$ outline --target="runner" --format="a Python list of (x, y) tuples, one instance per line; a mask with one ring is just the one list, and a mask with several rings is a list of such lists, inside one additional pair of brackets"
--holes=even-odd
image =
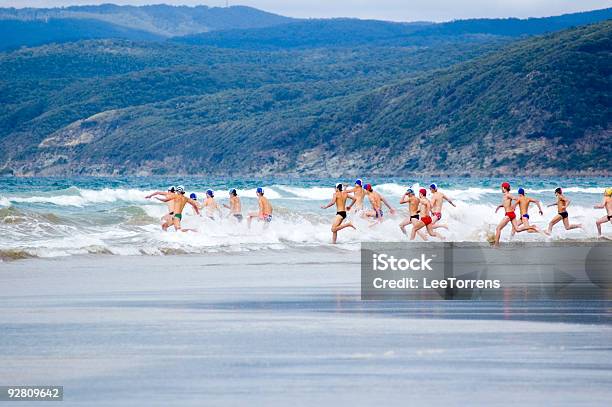
[(581, 224), (569, 224), (569, 215), (567, 209), (571, 201), (563, 195), (561, 188), (555, 188), (555, 194), (557, 201), (555, 203), (548, 205), (548, 207), (557, 206), (558, 214), (553, 217), (548, 226), (547, 233), (550, 234), (554, 225), (560, 221), (563, 221), (564, 226), (566, 230), (570, 230), (579, 228), (583, 228)]
[(250, 229), (251, 223), (253, 218), (258, 218), (258, 220), (264, 222), (264, 227), (267, 228), (272, 219), (273, 208), (268, 199), (264, 195), (264, 191), (262, 187), (257, 187), (256, 193), (258, 200), (259, 211), (249, 213), (247, 219), (247, 224)]
[(361, 179), (357, 179), (353, 188), (347, 189), (346, 192), (352, 194), (352, 197), (349, 197), (354, 200), (351, 203), (347, 208), (347, 211), (351, 211), (352, 213), (360, 216), (365, 217), (364, 212), (364, 200), (367, 192), (363, 188), (363, 183)]
[[(520, 231), (526, 231), (529, 233), (541, 233), (546, 234), (546, 232), (540, 230), (534, 225), (530, 225), (528, 210), (531, 203), (535, 203), (539, 210), (539, 214), (543, 216), (543, 211), (539, 200), (526, 196), (524, 188), (519, 188), (518, 191), (519, 196), (513, 208), (514, 210), (518, 204), (521, 216), (520, 221), (521, 225), (525, 227), (533, 226), (533, 229), (524, 229)], [(511, 234), (513, 235), (518, 232), (513, 228)]]
[(612, 223), (612, 188), (606, 188), (604, 194), (604, 198), (601, 204), (593, 206), (596, 209), (606, 209), (606, 215), (596, 221), (596, 225), (598, 232), (598, 238), (604, 237), (602, 236), (601, 225), (607, 223)]
[(347, 216), (346, 205), (346, 201), (349, 197), (348, 191), (343, 191), (343, 184), (337, 184), (335, 192), (332, 197), (331, 201), (326, 205), (320, 207), (325, 210), (335, 204), (336, 206), (337, 212), (331, 227), (332, 237), (332, 243), (336, 245), (337, 237), (337, 232), (343, 229), (348, 227), (356, 229), (351, 222), (346, 223), (342, 224)]
[(442, 217), (442, 209), (444, 201), (446, 201), (454, 207), (456, 206), (451, 199), (446, 196), (446, 195), (439, 191), (437, 186), (434, 182), (430, 185), (431, 199), (432, 211), (435, 216), (437, 220), (432, 227), (434, 228), (441, 227), (445, 227), (445, 225), (438, 225), (437, 223)]
[(366, 184), (364, 188), (369, 201), (373, 209), (365, 212), (365, 216), (374, 218), (378, 223), (382, 222), (384, 214), (382, 210), (382, 204), (384, 203), (389, 209), (391, 214), (395, 214), (395, 209), (391, 207), (387, 200), (379, 193), (374, 191), (371, 184)]
[(195, 201), (197, 205), (199, 210), (202, 210), (203, 208), (202, 204), (198, 201), (197, 196), (195, 193), (191, 193), (189, 198)]
[(214, 191), (209, 188), (206, 192), (206, 197), (204, 202), (204, 206), (206, 210), (207, 217), (212, 220), (215, 220), (215, 214), (218, 214), (220, 218), (222, 214), (221, 208), (214, 198)]
[(192, 206), (196, 214), (200, 214), (197, 202), (192, 199), (188, 198), (184, 196), (185, 191), (183, 186), (178, 186), (174, 195), (163, 200), (163, 202), (173, 202), (173, 225), (176, 231), (180, 230), (184, 231), (193, 230), (191, 229), (186, 229), (182, 230), (181, 227), (182, 213), (185, 206), (188, 202)]
[(243, 219), (243, 216), (241, 212), (241, 202), (239, 197), (238, 197), (236, 189), (231, 189), (229, 192), (229, 205), (223, 204), (224, 207), (230, 210), (229, 216), (231, 216), (240, 223)]
[(167, 213), (161, 217), (161, 226), (164, 231), (173, 224), (173, 219), (174, 211), (173, 213), (174, 203), (171, 201), (167, 201), (164, 199), (157, 197), (159, 195), (166, 197), (164, 198), (169, 198), (174, 196), (176, 192), (176, 186), (170, 186), (167, 190), (167, 192), (157, 191), (151, 194), (146, 196), (145, 199), (149, 199), (155, 196), (160, 201), (167, 203), (168, 213)]
[(511, 223), (512, 228), (517, 232), (519, 232), (530, 229), (535, 230), (533, 226), (527, 226), (519, 225), (514, 211), (515, 205), (512, 204), (513, 201), (518, 201), (516, 197), (510, 194), (510, 185), (507, 181), (501, 184), (501, 191), (503, 195), (502, 200), (502, 204), (496, 208), (495, 213), (497, 213), (500, 208), (504, 208), (505, 212), (505, 215), (496, 228), (496, 233), (494, 243), (494, 247), (499, 247), (500, 237), (501, 239), (501, 233), (508, 223)]
[[(408, 212), (410, 216), (400, 223), (399, 227), (403, 234), (407, 235), (405, 228), (408, 224), (412, 224), (413, 228), (416, 225), (420, 218), (419, 212), (419, 205), (420, 201), (415, 195), (413, 190), (409, 188), (404, 195), (400, 200), (400, 205), (407, 203), (409, 204)], [(417, 233), (423, 240), (428, 241), (427, 236), (421, 229)]]
[(435, 232), (432, 224), (437, 221), (437, 217), (434, 215), (430, 216), (431, 210), (431, 202), (426, 198), (427, 190), (422, 187), (419, 191), (419, 209), (421, 217), (416, 223), (413, 227), (411, 235), (410, 240), (414, 240), (418, 232), (421, 228), (426, 227), (428, 234), (433, 237), (437, 237), (442, 240), (445, 240), (444, 236), (440, 235), (439, 233)]

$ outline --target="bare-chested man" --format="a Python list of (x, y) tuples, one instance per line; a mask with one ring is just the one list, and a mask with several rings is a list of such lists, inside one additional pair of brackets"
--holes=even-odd
[(353, 201), (350, 205), (347, 206), (347, 211), (351, 211), (356, 214), (363, 216), (364, 212), (364, 200), (367, 192), (363, 188), (363, 183), (361, 179), (356, 179), (354, 187), (346, 190), (347, 193), (351, 193)]
[(511, 223), (512, 228), (517, 232), (519, 232), (530, 229), (531, 231), (536, 229), (532, 226), (519, 225), (516, 215), (514, 211), (515, 205), (511, 202), (519, 200), (518, 198), (510, 194), (510, 185), (507, 181), (501, 184), (502, 200), (502, 204), (496, 208), (495, 213), (497, 213), (500, 208), (504, 208), (505, 212), (505, 215), (496, 228), (496, 233), (494, 243), (494, 247), (499, 247), (500, 237), (501, 239), (501, 233), (508, 223)]
[[(167, 213), (161, 217), (161, 226), (164, 231), (173, 224), (173, 217), (174, 213), (173, 211), (174, 205), (173, 201), (166, 201), (165, 198), (173, 197), (176, 192), (176, 186), (170, 186), (167, 190), (167, 192), (157, 191), (153, 193), (146, 196), (145, 199), (149, 199), (155, 196), (160, 201), (166, 202), (168, 210), (168, 213)], [(163, 199), (156, 196), (159, 196), (164, 196)]]
[(331, 227), (332, 237), (332, 243), (335, 244), (337, 240), (337, 232), (343, 229), (348, 227), (356, 229), (351, 222), (343, 224), (342, 223), (346, 218), (347, 214), (346, 207), (346, 202), (349, 197), (348, 191), (343, 191), (343, 186), (341, 183), (336, 185), (336, 189), (334, 194), (330, 202), (326, 205), (320, 207), (325, 210), (335, 204), (336, 206), (337, 212)]
[(593, 206), (596, 209), (606, 209), (606, 215), (596, 221), (596, 225), (598, 232), (598, 237), (602, 237), (601, 225), (607, 223), (612, 223), (612, 188), (607, 188), (604, 192), (604, 198), (601, 204)]
[(421, 228), (425, 227), (429, 235), (433, 237), (437, 237), (441, 239), (441, 240), (445, 240), (445, 237), (434, 231), (433, 224), (437, 219), (435, 215), (433, 215), (431, 203), (426, 196), (427, 192), (423, 187), (419, 191), (419, 209), (421, 217), (416, 223), (413, 227), (410, 240), (414, 240), (414, 239)]
[(365, 216), (373, 218), (378, 222), (382, 222), (384, 214), (382, 210), (382, 203), (389, 208), (391, 214), (395, 214), (395, 210), (382, 195), (374, 191), (371, 184), (366, 184), (364, 188), (369, 201), (373, 209), (365, 212)]
[(264, 195), (264, 191), (262, 187), (257, 187), (256, 194), (258, 198), (258, 205), (259, 209), (258, 212), (249, 212), (247, 219), (247, 224), (250, 229), (251, 223), (253, 218), (258, 218), (258, 220), (264, 222), (264, 227), (267, 228), (272, 219), (273, 208), (268, 199)]
[[(408, 235), (405, 229), (407, 225), (412, 224), (413, 228), (420, 219), (419, 211), (420, 201), (415, 195), (413, 190), (409, 188), (404, 195), (400, 200), (400, 204), (408, 203), (409, 217), (402, 221), (399, 226), (403, 234)], [(423, 240), (427, 241), (427, 236), (421, 229), (417, 232)]]
[(219, 205), (214, 198), (214, 191), (210, 189), (206, 190), (206, 197), (204, 201), (204, 207), (206, 210), (206, 214), (209, 219), (215, 220), (215, 214), (221, 215), (221, 209)]
[[(529, 233), (541, 233), (546, 234), (546, 231), (541, 231), (534, 225), (530, 225), (530, 217), (528, 211), (531, 203), (535, 203), (539, 210), (539, 214), (543, 216), (543, 211), (539, 200), (526, 196), (524, 188), (518, 188), (518, 197), (514, 207), (519, 206), (520, 214), (521, 214), (520, 223), (524, 228), (520, 231), (526, 231)], [(518, 232), (513, 228), (512, 235)], [(532, 226), (532, 228), (528, 227)]]
[(229, 216), (231, 216), (240, 223), (244, 219), (241, 210), (241, 202), (239, 196), (238, 198), (237, 190), (232, 188), (229, 192), (229, 205), (223, 204), (224, 207), (230, 210)]
[(165, 202), (173, 202), (173, 225), (176, 231), (181, 230), (181, 226), (182, 214), (184, 208), (187, 203), (192, 206), (196, 214), (200, 214), (197, 202), (192, 199), (185, 196), (185, 191), (183, 186), (178, 186), (174, 195), (163, 200)]
[(441, 227), (445, 227), (445, 225), (438, 225), (437, 222), (441, 220), (442, 216), (442, 209), (444, 201), (446, 201), (454, 207), (456, 207), (453, 201), (440, 191), (435, 183), (432, 183), (430, 186), (432, 211), (437, 219), (434, 223), (432, 227), (434, 228)]
[(567, 209), (571, 201), (563, 195), (561, 188), (555, 188), (555, 194), (557, 201), (554, 203), (547, 206), (551, 207), (557, 205), (558, 214), (553, 217), (548, 226), (547, 233), (550, 234), (554, 225), (562, 220), (566, 230), (570, 230), (578, 228), (582, 228), (582, 224), (569, 224), (569, 215)]

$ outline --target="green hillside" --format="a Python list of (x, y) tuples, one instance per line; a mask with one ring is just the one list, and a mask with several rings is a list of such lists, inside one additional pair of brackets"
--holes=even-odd
[(225, 175), (315, 174), (335, 176), (357, 172), (387, 175), (421, 172), (454, 174), (561, 173), (609, 173), (610, 135), (612, 21), (608, 21), (500, 46), (499, 42), (476, 46), (462, 42), (432, 47), (362, 47), (259, 52), (165, 44), (137, 44), (119, 41), (92, 41), (18, 51), (0, 57), (0, 70), (10, 73), (0, 85), (4, 108), (0, 122), (0, 161), (5, 169), (21, 174), (160, 174), (168, 172)]

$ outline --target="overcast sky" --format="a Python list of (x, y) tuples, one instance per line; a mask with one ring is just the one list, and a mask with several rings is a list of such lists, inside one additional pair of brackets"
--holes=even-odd
[[(453, 19), (483, 17), (533, 17), (557, 15), (566, 13), (612, 7), (612, 0), (241, 0), (229, 1), (230, 5), (246, 5), (288, 16), (299, 17), (352, 17), (404, 21), (444, 21)], [(226, 0), (83, 0), (0, 0), (0, 7), (51, 7), (82, 4), (96, 4), (107, 3), (140, 5), (145, 4), (185, 4), (189, 5), (204, 4), (210, 6), (224, 6)]]

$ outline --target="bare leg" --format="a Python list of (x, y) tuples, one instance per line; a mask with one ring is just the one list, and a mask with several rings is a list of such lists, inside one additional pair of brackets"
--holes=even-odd
[(555, 215), (551, 221), (550, 222), (547, 230), (548, 234), (550, 234), (554, 225), (563, 219), (560, 215)]
[(180, 231), (181, 229), (181, 222), (178, 218), (174, 217), (173, 220), (173, 225), (176, 231)]
[(596, 225), (598, 232), (598, 237), (600, 237), (602, 236), (601, 225), (606, 223), (610, 222), (607, 216), (603, 216), (596, 221)]
[(516, 218), (512, 220), (513, 232), (519, 233), (525, 231), (532, 232), (536, 232), (537, 230), (535, 227), (525, 223), (519, 224), (518, 220)]
[(405, 229), (406, 226), (412, 223), (412, 219), (408, 218), (407, 218), (399, 224), (399, 227), (401, 231), (404, 235), (407, 235), (407, 233)]
[[(422, 240), (426, 241), (428, 240), (427, 235), (423, 230), (418, 230), (417, 233)], [(414, 229), (414, 225), (416, 225), (418, 221), (417, 222), (415, 218), (412, 223)]]
[(249, 230), (251, 227), (251, 223), (253, 218), (257, 218), (259, 214), (251, 212), (252, 213), (248, 213), (247, 218), (247, 224)]
[(445, 240), (445, 237), (434, 231), (432, 226), (434, 226), (431, 224), (427, 226), (427, 231), (431, 237), (437, 237), (442, 240)]
[(413, 223), (413, 228), (411, 234), (410, 240), (414, 240), (418, 231), (422, 228), (425, 227), (425, 224), (421, 221), (420, 220), (415, 223)]
[(510, 220), (506, 215), (500, 222), (497, 227), (496, 230), (494, 245), (495, 247), (499, 247), (499, 244), (502, 230), (503, 230)]
[(566, 230), (570, 230), (579, 228), (583, 228), (582, 224), (570, 224), (569, 222), (569, 218), (564, 218), (563, 221), (564, 226)]

